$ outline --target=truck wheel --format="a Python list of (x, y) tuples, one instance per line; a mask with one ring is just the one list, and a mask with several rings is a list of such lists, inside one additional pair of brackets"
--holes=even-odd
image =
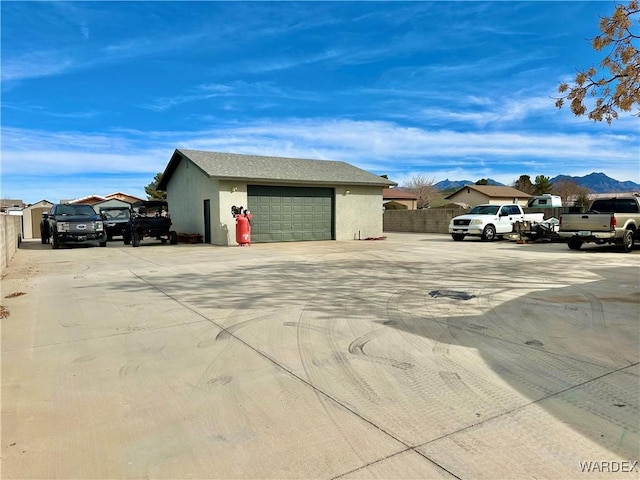
[(138, 247), (140, 244), (141, 239), (140, 234), (140, 233), (136, 231), (134, 232), (133, 233), (132, 242), (132, 246), (134, 247)]
[(175, 245), (178, 243), (178, 237), (176, 232), (175, 231), (171, 231), (170, 234), (170, 244)]
[(55, 249), (59, 249), (60, 244), (59, 243), (57, 236), (57, 235), (54, 231), (54, 233), (51, 238), (52, 240), (51, 239), (52, 248)]
[(107, 241), (102, 241), (104, 242), (99, 242), (99, 246), (102, 247), (106, 247), (107, 243)]
[(464, 239), (465, 235), (463, 234), (451, 234), (452, 239), (455, 241), (461, 241)]
[(578, 250), (581, 248), (582, 244), (582, 243), (579, 239), (573, 238), (571, 238), (568, 243), (568, 245), (569, 249), (574, 250)]
[(485, 241), (491, 241), (495, 240), (496, 236), (496, 231), (494, 226), (492, 225), (487, 225), (484, 230), (481, 238)]
[(113, 235), (109, 233), (108, 235), (107, 233), (107, 241), (112, 241), (113, 239)]
[(128, 231), (123, 233), (123, 241), (125, 245), (129, 245), (131, 242), (131, 235)]
[(622, 240), (623, 251), (627, 253), (632, 251), (633, 249), (634, 239), (634, 235), (632, 230), (625, 230)]
[(47, 242), (47, 237), (43, 235), (41, 238), (41, 242), (42, 244), (46, 244)]

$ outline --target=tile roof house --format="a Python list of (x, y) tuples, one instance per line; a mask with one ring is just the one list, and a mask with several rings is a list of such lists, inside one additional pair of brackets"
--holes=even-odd
[(103, 196), (94, 194), (74, 199), (63, 200), (59, 203), (81, 204), (94, 205), (103, 203), (112, 200), (114, 204), (132, 204), (143, 199), (121, 192), (116, 192)]
[(5, 212), (9, 209), (23, 209), (25, 206), (24, 202), (20, 199), (0, 199), (0, 212)]
[(252, 243), (311, 240), (344, 240), (382, 236), (382, 193), (384, 188), (395, 186), (395, 182), (363, 170), (344, 162), (226, 153), (181, 149), (176, 149), (164, 171), (157, 188), (167, 193), (170, 214), (176, 231), (203, 234), (205, 243), (224, 245), (235, 245), (235, 220), (231, 212), (231, 206), (243, 206), (252, 213)]
[(106, 200), (106, 198), (99, 195), (93, 194), (87, 196), (74, 199), (67, 200), (63, 200), (59, 203), (80, 204), (93, 205), (93, 204)]
[(114, 199), (131, 204), (135, 203), (144, 199), (136, 197), (132, 195), (122, 192), (115, 192), (104, 196), (106, 199), (111, 200), (109, 199)]
[(383, 189), (383, 201), (385, 210), (402, 210), (404, 209), (413, 210), (417, 209), (418, 196), (410, 192), (403, 190), (393, 188), (395, 189)]
[(454, 203), (459, 203), (474, 206), (481, 204), (517, 203), (524, 207), (531, 195), (518, 190), (512, 187), (487, 185), (479, 185), (471, 184), (462, 187), (455, 192), (444, 198)]

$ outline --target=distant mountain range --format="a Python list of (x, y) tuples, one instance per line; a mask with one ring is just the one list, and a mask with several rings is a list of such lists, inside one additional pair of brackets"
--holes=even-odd
[(611, 178), (606, 175), (607, 174), (594, 172), (582, 177), (559, 175), (551, 179), (551, 183), (558, 181), (574, 181), (580, 186), (587, 187), (594, 193), (625, 192), (636, 191), (640, 191), (640, 184), (629, 181), (619, 181)]
[[(466, 185), (473, 184), (477, 183), (475, 181), (465, 180), (459, 180), (451, 181), (448, 179), (443, 180), (435, 184), (434, 183), (434, 187), (441, 191), (443, 190), (458, 189)], [(498, 182), (492, 179), (487, 179), (489, 185), (500, 186), (504, 186), (504, 184)]]
[[(560, 181), (574, 181), (577, 185), (588, 188), (592, 193), (606, 193), (621, 192), (640, 191), (640, 184), (629, 181), (620, 181), (613, 179), (602, 173), (593, 172), (593, 173), (580, 177), (575, 176), (559, 175), (551, 179), (551, 184)], [(452, 181), (446, 179), (433, 185), (439, 190), (444, 190), (457, 189), (470, 184), (475, 184), (475, 182), (466, 180)], [(504, 186), (503, 184), (488, 178), (489, 185)], [(535, 177), (530, 180), (536, 181)]]

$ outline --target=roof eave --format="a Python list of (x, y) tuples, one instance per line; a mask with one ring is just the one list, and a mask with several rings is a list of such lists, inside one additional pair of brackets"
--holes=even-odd
[(337, 181), (317, 180), (295, 179), (267, 178), (234, 177), (227, 176), (211, 176), (211, 178), (224, 181), (232, 181), (241, 182), (249, 184), (271, 184), (294, 185), (343, 185), (366, 186), (373, 186), (383, 188), (390, 186), (396, 186), (397, 183), (389, 181), (384, 183), (380, 183), (352, 181)]

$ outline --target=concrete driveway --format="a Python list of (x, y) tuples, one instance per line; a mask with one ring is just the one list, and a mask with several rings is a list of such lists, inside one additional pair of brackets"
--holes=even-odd
[(138, 249), (114, 240), (106, 247), (53, 249), (32, 241), (23, 242), (2, 280), (2, 478), (92, 479), (125, 478), (213, 479), (338, 478), (502, 479), (638, 478), (640, 365), (640, 249), (625, 255), (608, 246), (572, 251), (560, 243), (518, 245), (512, 242), (452, 241), (448, 236), (432, 234), (388, 234), (387, 240), (253, 245), (244, 248), (203, 245), (164, 245), (146, 239)]

